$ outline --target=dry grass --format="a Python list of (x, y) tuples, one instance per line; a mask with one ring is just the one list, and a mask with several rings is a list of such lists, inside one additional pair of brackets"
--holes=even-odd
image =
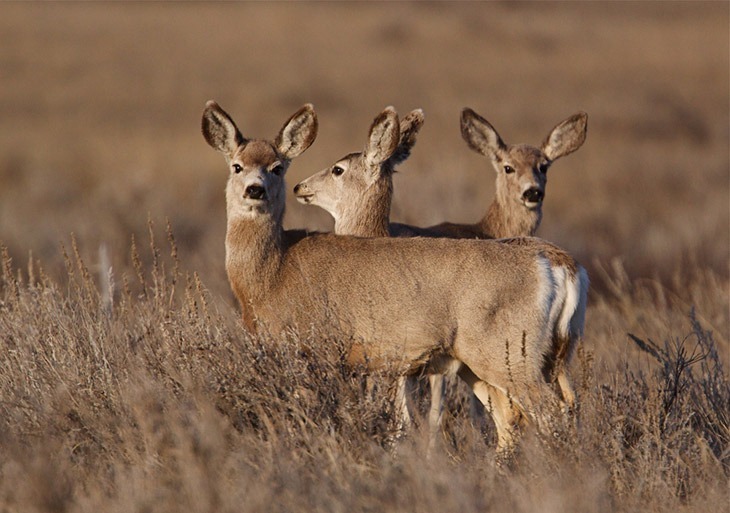
[[(0, 241), (5, 248), (0, 296), (0, 511), (402, 511), (716, 511), (727, 505), (730, 468), (730, 335), (729, 272), (730, 8), (727, 3), (564, 3), (0, 4)], [(361, 371), (343, 366), (341, 344), (321, 332), (284, 341), (251, 339), (242, 332), (223, 269), (225, 171), (219, 156), (206, 147), (198, 128), (204, 101), (215, 97), (250, 135), (270, 137), (301, 103), (314, 102), (320, 118), (320, 138), (289, 170), (291, 185), (364, 144), (368, 122), (386, 105), (426, 111), (426, 122), (412, 156), (395, 179), (394, 219), (419, 224), (478, 219), (493, 195), (493, 171), (458, 136), (459, 110), (468, 105), (489, 119), (507, 141), (538, 143), (554, 124), (579, 109), (590, 113), (587, 145), (552, 168), (541, 235), (572, 251), (589, 267), (593, 283), (585, 346), (571, 369), (581, 394), (578, 420), (529, 434), (511, 469), (495, 465), (491, 425), (481, 434), (469, 424), (463, 394), (450, 394), (441, 451), (425, 461), (426, 429), (395, 443), (386, 375), (374, 377), (374, 395), (368, 395)], [(286, 225), (328, 229), (331, 222), (323, 212), (290, 203)]]
[[(726, 504), (730, 454), (730, 382), (722, 356), (730, 345), (705, 325), (702, 314), (672, 300), (658, 301), (656, 288), (615, 280), (616, 298), (601, 300), (591, 311), (592, 326), (609, 324), (630, 304), (648, 336), (631, 335), (643, 352), (631, 351), (627, 334), (605, 328), (592, 343), (607, 343), (623, 352), (610, 363), (595, 356), (606, 349), (583, 349), (573, 369), (581, 404), (575, 423), (558, 415), (552, 426), (526, 433), (522, 449), (509, 467), (497, 465), (490, 425), (482, 436), (471, 424), (461, 395), (451, 395), (441, 448), (426, 461), (426, 430), (417, 430), (399, 441), (389, 402), (391, 375), (370, 376), (368, 387), (362, 370), (344, 364), (345, 346), (321, 332), (280, 341), (246, 336), (232, 308), (213, 300), (196, 275), (181, 275), (172, 236), (169, 257), (155, 246), (131, 251), (139, 274), (124, 276), (91, 273), (75, 246), (66, 255), (66, 279), (55, 283), (35, 264), (23, 273), (14, 268), (5, 251), (0, 295), (0, 330), (4, 347), (0, 359), (1, 504), (5, 511), (254, 511), (264, 508), (282, 511), (404, 510), (525, 511), (702, 511)], [(698, 287), (727, 313), (727, 302), (712, 273), (690, 279), (688, 287)], [(667, 339), (659, 339), (669, 322), (678, 326)], [(153, 263), (142, 267), (140, 252)]]

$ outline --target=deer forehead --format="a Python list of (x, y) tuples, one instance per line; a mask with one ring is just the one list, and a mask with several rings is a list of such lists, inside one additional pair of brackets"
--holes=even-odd
[(239, 164), (246, 169), (257, 169), (266, 168), (277, 162), (285, 160), (279, 154), (272, 144), (267, 141), (261, 140), (253, 140), (239, 147), (231, 162)]
[(533, 146), (527, 145), (513, 145), (508, 147), (505, 151), (498, 155), (498, 163), (503, 164), (509, 164), (518, 171), (522, 169), (531, 170), (542, 164), (548, 164), (549, 160), (543, 151)]
[(358, 161), (363, 159), (363, 152), (354, 152), (346, 155), (337, 161), (333, 166), (338, 166), (342, 167), (347, 166), (348, 168)]
[[(362, 166), (362, 153), (351, 153), (341, 158), (330, 166), (319, 173), (322, 179), (330, 182), (334, 182), (341, 186), (359, 177), (363, 173), (358, 173), (358, 165)], [(343, 172), (335, 175), (333, 171), (336, 168), (341, 168)]]

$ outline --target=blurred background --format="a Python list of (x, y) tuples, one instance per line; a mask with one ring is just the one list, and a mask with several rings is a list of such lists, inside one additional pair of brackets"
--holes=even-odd
[[(229, 295), (223, 263), (225, 223), (224, 190), (227, 174), (223, 159), (206, 144), (200, 133), (200, 118), (206, 99), (216, 99), (249, 137), (273, 137), (290, 114), (305, 102), (313, 102), (320, 120), (319, 139), (289, 168), (288, 187), (364, 145), (370, 121), (388, 104), (402, 113), (421, 107), (427, 119), (411, 158), (397, 173), (392, 219), (425, 226), (443, 221), (474, 222), (482, 216), (493, 197), (495, 173), (486, 159), (468, 149), (459, 132), (459, 112), (467, 105), (486, 117), (508, 143), (539, 144), (555, 124), (581, 109), (590, 115), (587, 144), (550, 168), (543, 224), (538, 234), (570, 250), (591, 270), (594, 285), (601, 289), (601, 268), (620, 258), (631, 277), (667, 277), (686, 265), (710, 269), (727, 279), (730, 253), (729, 72), (730, 6), (727, 2), (535, 3), (314, 3), (92, 3), (4, 3), (0, 5), (0, 240), (21, 268), (32, 254), (52, 277), (63, 272), (62, 244), (68, 248), (73, 233), (90, 266), (97, 265), (102, 244), (116, 270), (131, 269), (130, 239), (146, 240), (150, 218), (164, 241), (164, 226), (169, 218), (184, 269), (200, 272), (203, 282), (217, 294)], [(333, 221), (323, 211), (298, 204), (289, 197), (286, 226), (330, 230)]]

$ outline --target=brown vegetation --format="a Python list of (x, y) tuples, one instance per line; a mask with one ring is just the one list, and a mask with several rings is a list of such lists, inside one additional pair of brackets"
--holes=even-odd
[[(0, 508), (5, 511), (538, 511), (716, 511), (727, 505), (730, 467), (729, 300), (728, 4), (696, 3), (481, 4), (0, 4), (0, 240), (5, 247), (0, 295)], [(269, 135), (302, 103), (313, 102), (320, 119), (320, 138), (288, 171), (291, 186), (361, 143), (363, 126), (388, 103), (403, 111), (423, 107), (427, 119), (411, 157), (396, 176), (393, 219), (419, 225), (477, 221), (493, 196), (494, 171), (460, 139), (458, 114), (466, 105), (487, 116), (508, 141), (537, 141), (555, 121), (581, 109), (589, 114), (588, 139), (580, 151), (553, 166), (540, 235), (565, 247), (589, 267), (593, 282), (584, 347), (571, 368), (581, 405), (575, 422), (528, 434), (511, 468), (496, 466), (492, 426), (480, 437), (469, 424), (464, 394), (448, 394), (442, 449), (426, 461), (427, 433), (422, 428), (396, 443), (387, 392), (390, 376), (377, 376), (370, 396), (361, 370), (342, 364), (342, 342), (317, 332), (284, 340), (253, 340), (242, 331), (224, 272), (224, 172), (198, 131), (200, 112), (210, 97), (239, 113), (243, 132)], [(289, 201), (288, 227), (329, 228), (327, 215)], [(165, 244), (167, 218), (175, 237)]]
[[(421, 431), (397, 442), (387, 386), (394, 376), (376, 376), (366, 388), (363, 370), (345, 365), (346, 346), (321, 332), (276, 341), (245, 336), (235, 310), (214, 300), (196, 275), (181, 275), (176, 261), (151, 245), (149, 271), (133, 253), (139, 275), (95, 279), (74, 247), (65, 258), (67, 274), (64, 286), (53, 282), (38, 267), (29, 267), (30, 281), (19, 277), (5, 253), (3, 260), (0, 330), (3, 334), (0, 387), (1, 501), (6, 511), (253, 511), (435, 510), (496, 511), (665, 511), (682, 507), (691, 512), (718, 508), (727, 498), (730, 391), (722, 354), (729, 348), (726, 340), (718, 341), (700, 311), (713, 316), (724, 291), (712, 273), (690, 277), (685, 285), (699, 307), (688, 312), (684, 303), (665, 296), (662, 287), (626, 283), (614, 276), (615, 297), (601, 298), (594, 307), (591, 343), (573, 367), (581, 406), (575, 422), (559, 422), (540, 432), (530, 432), (509, 469), (496, 463), (492, 428), (481, 438), (469, 423), (466, 404), (454, 399), (447, 410), (442, 448), (425, 461), (427, 438)], [(613, 363), (601, 357), (609, 346), (622, 353)], [(626, 329), (645, 352), (631, 352)], [(108, 295), (102, 291), (115, 284), (120, 292)]]

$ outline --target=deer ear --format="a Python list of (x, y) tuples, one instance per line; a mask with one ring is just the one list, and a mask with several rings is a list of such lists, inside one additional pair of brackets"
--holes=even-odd
[(398, 145), (389, 160), (389, 164), (393, 167), (405, 161), (410, 155), (411, 150), (416, 142), (416, 137), (424, 122), (424, 115), (422, 109), (416, 109), (411, 112), (401, 120), (399, 129), (400, 133)]
[(471, 149), (494, 160), (499, 151), (506, 149), (506, 146), (497, 132), (487, 120), (482, 117), (470, 108), (463, 108), (461, 115), (461, 133), (463, 138)]
[(275, 141), (275, 145), (278, 151), (287, 159), (291, 159), (299, 155), (309, 148), (316, 138), (318, 130), (318, 120), (312, 104), (306, 104), (291, 116), (281, 129)]
[(244, 144), (246, 140), (241, 134), (233, 120), (215, 101), (210, 100), (206, 104), (202, 118), (202, 132), (204, 137), (210, 146), (224, 154), (227, 159), (231, 159), (240, 145)]
[(552, 161), (576, 151), (585, 141), (587, 132), (587, 113), (580, 112), (563, 121), (553, 128), (544, 141), (542, 145), (542, 150), (551, 161)]
[(379, 166), (392, 156), (398, 145), (400, 137), (398, 115), (393, 107), (386, 107), (374, 120), (370, 128), (368, 140), (364, 153), (366, 164), (370, 167)]

